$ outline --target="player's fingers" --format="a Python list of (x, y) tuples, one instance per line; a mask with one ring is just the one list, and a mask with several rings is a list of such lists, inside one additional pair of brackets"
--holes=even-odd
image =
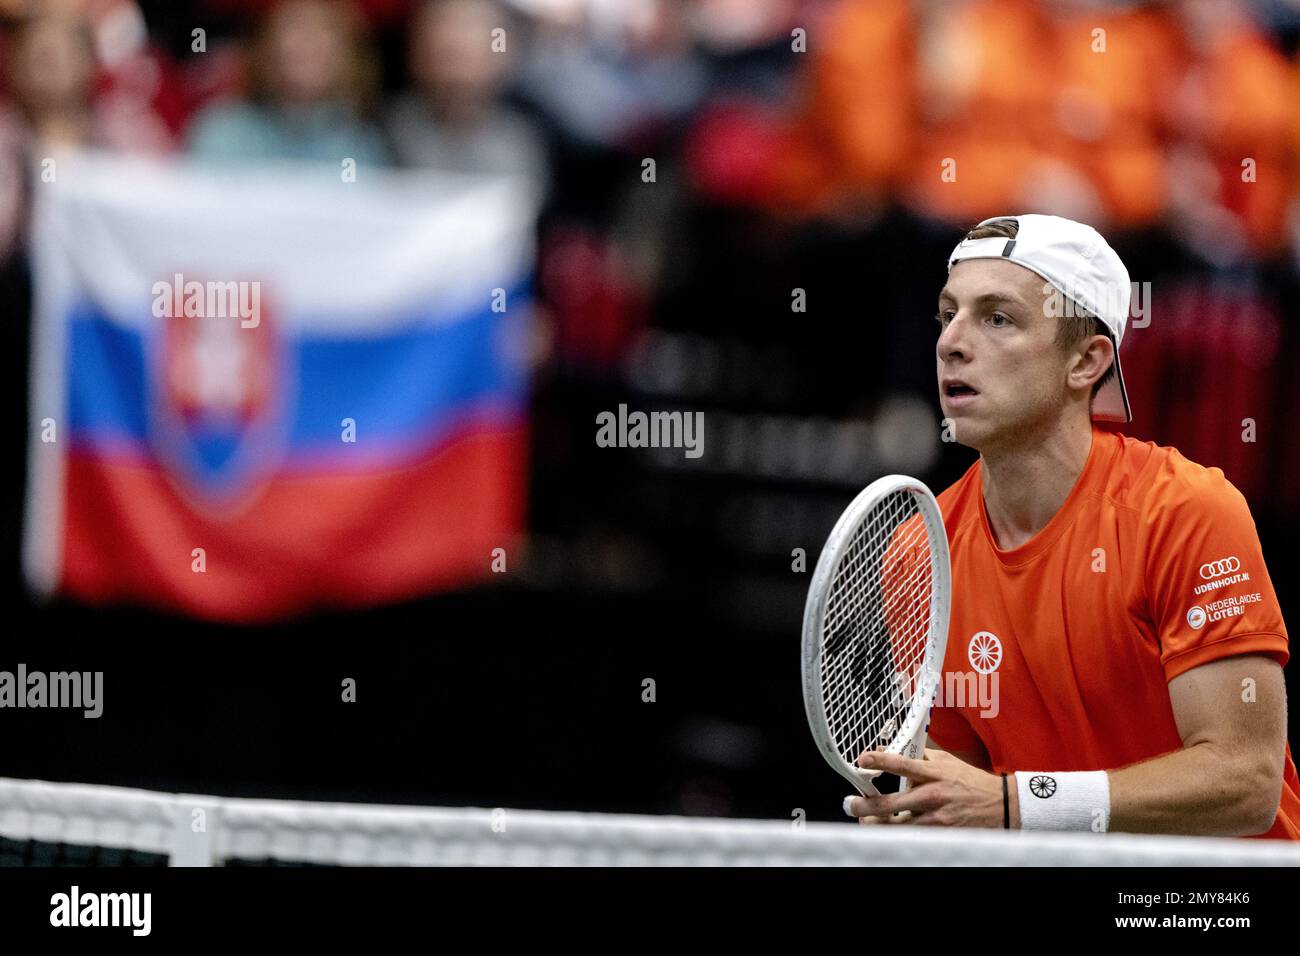
[(933, 748), (926, 748), (923, 753), (923, 759), (934, 762), (939, 765), (950, 766), (953, 764), (965, 764), (960, 759), (947, 751)]
[(933, 768), (926, 765), (925, 761), (906, 757), (881, 751), (866, 751), (857, 758), (857, 766), (864, 769), (880, 770), (905, 777), (917, 784), (939, 779)]
[(858, 818), (858, 823), (865, 825), (909, 824), (919, 817), (914, 817), (912, 813), (906, 811), (898, 814), (891, 814), (884, 816), (866, 816)]
[(855, 795), (849, 795), (844, 798), (842, 805), (843, 810), (846, 815), (852, 817), (864, 817), (868, 815), (868, 810), (865, 798)]
[[(878, 801), (879, 797), (872, 798), (852, 795), (844, 798), (843, 809), (846, 815), (858, 818), (860, 822), (865, 822), (879, 818), (887, 817), (891, 815), (890, 811), (879, 808), (873, 801)], [(880, 818), (879, 822), (886, 822)]]
[(932, 813), (918, 815), (915, 821), (916, 825), (938, 827), (950, 827), (956, 825), (950, 817), (945, 817), (941, 814), (930, 812)]
[(938, 788), (930, 786), (919, 786), (904, 792), (871, 797), (853, 796), (845, 798), (843, 807), (846, 814), (857, 817), (876, 816), (883, 816), (905, 811), (916, 813), (925, 813), (938, 808), (943, 802), (943, 797)]

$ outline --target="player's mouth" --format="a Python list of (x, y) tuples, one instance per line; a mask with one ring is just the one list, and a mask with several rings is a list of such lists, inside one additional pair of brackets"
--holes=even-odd
[(954, 378), (947, 378), (942, 381), (941, 392), (945, 404), (952, 407), (961, 407), (971, 402), (980, 394), (978, 390), (961, 380)]

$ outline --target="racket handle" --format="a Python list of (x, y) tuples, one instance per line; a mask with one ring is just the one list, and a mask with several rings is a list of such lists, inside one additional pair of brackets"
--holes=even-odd
[[(903, 755), (912, 759), (924, 759), (925, 744), (927, 740), (929, 722), (928, 717), (909, 743), (903, 750)], [(910, 780), (906, 777), (900, 777), (899, 793), (906, 792), (910, 787)]]
[(875, 785), (873, 781), (875, 774), (864, 774), (860, 772), (857, 775), (856, 785), (861, 794), (865, 797), (878, 797), (882, 794)]

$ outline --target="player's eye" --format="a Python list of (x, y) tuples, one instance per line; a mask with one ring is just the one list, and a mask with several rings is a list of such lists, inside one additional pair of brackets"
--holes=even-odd
[(990, 321), (994, 326), (999, 328), (1011, 324), (1010, 319), (1001, 313), (993, 313), (990, 317)]
[(935, 319), (941, 327), (945, 326), (950, 321), (953, 314), (951, 311), (941, 311), (935, 314)]

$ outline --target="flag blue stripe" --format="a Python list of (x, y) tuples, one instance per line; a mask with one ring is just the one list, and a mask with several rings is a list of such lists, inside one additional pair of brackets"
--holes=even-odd
[[(339, 450), (343, 418), (355, 419), (358, 439), (393, 447), (445, 432), (459, 416), (486, 405), (522, 410), (526, 401), (526, 371), (517, 364), (526, 353), (521, 339), (526, 333), (517, 307), (511, 316), (486, 309), (455, 322), (433, 324), (434, 311), (413, 315), (395, 331), (383, 335), (329, 338), (297, 335), (284, 343), (287, 359), (286, 388), (292, 390), (285, 403), (292, 417), (288, 431), (288, 455), (312, 456)], [(147, 375), (147, 344), (143, 334), (107, 320), (93, 305), (82, 304), (70, 315), (68, 352), (69, 422), (73, 440), (81, 445), (148, 448), (148, 404), (160, 385)], [(529, 290), (521, 287), (506, 300), (514, 307), (526, 303)]]

